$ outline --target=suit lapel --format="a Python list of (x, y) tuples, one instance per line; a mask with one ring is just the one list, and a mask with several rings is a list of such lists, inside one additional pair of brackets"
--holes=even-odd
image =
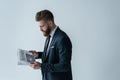
[(59, 27), (58, 27), (55, 32), (54, 34), (51, 42), (47, 53), (45, 59), (46, 60), (49, 54), (49, 51), (56, 38), (59, 30), (60, 30)]

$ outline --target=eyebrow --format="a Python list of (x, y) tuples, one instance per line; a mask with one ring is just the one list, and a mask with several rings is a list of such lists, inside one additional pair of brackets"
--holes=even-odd
[(39, 27), (41, 27), (45, 26), (43, 25), (41, 26)]

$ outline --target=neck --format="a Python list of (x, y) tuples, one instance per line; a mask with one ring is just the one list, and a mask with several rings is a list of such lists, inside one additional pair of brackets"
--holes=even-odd
[(53, 23), (51, 30), (52, 31), (55, 29), (56, 25), (54, 24)]

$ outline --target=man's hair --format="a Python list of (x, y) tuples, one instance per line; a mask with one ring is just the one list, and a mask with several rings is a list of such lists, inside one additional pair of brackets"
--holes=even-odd
[(54, 22), (54, 17), (51, 11), (47, 10), (44, 10), (37, 12), (35, 17), (36, 21), (44, 20), (47, 21), (45, 20), (50, 20)]

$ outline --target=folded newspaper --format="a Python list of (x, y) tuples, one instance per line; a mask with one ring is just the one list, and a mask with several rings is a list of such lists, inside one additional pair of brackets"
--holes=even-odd
[(19, 49), (17, 50), (18, 60), (18, 65), (28, 65), (28, 63), (36, 61), (35, 60), (35, 59), (33, 55), (31, 55), (33, 54), (29, 52), (29, 51), (21, 49)]

